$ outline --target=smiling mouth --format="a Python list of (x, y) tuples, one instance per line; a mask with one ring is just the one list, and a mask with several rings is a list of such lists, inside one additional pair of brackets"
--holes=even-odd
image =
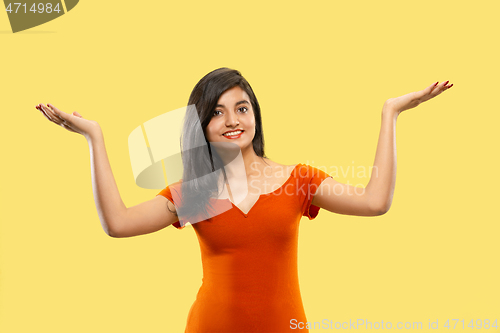
[(228, 137), (237, 137), (241, 135), (244, 131), (240, 130), (239, 130), (235, 131), (229, 132), (223, 134), (223, 136)]

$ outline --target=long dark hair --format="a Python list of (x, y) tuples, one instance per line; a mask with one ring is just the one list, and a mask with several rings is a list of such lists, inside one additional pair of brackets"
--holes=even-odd
[(190, 95), (186, 112), (181, 139), (181, 150), (183, 166), (182, 196), (181, 205), (176, 209), (180, 220), (189, 221), (189, 217), (203, 216), (203, 219), (197, 218), (195, 222), (208, 219), (212, 216), (208, 211), (207, 205), (213, 208), (209, 201), (210, 198), (220, 195), (218, 183), (220, 172), (222, 172), (226, 181), (227, 179), (224, 169), (224, 165), (216, 150), (211, 146), (206, 137), (206, 129), (211, 120), (220, 96), (228, 89), (238, 86), (248, 94), (253, 110), (255, 118), (255, 135), (253, 141), (253, 147), (257, 156), (265, 157), (263, 131), (260, 106), (251, 86), (239, 71), (223, 67), (206, 74), (196, 85)]

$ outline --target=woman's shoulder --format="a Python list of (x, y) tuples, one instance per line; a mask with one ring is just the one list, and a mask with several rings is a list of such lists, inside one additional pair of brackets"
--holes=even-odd
[(297, 177), (307, 179), (316, 177), (320, 177), (329, 176), (323, 168), (319, 167), (315, 167), (310, 165), (306, 163), (298, 163), (290, 165), (282, 164), (276, 162), (269, 159), (265, 159), (265, 162), (267, 162), (269, 167), (272, 167), (272, 170), (277, 174), (292, 176), (294, 175)]
[(276, 162), (269, 159), (264, 159), (265, 165), (263, 170), (263, 174), (268, 177), (274, 178), (277, 184), (282, 184), (287, 180), (298, 175), (299, 174), (304, 172), (300, 170), (305, 166), (301, 163), (298, 163), (289, 165)]
[(301, 165), (301, 163), (298, 163), (290, 165), (282, 164), (275, 161), (273, 161), (267, 158), (263, 158), (266, 163), (268, 167), (271, 167), (275, 169), (288, 169), (292, 170), (297, 167)]

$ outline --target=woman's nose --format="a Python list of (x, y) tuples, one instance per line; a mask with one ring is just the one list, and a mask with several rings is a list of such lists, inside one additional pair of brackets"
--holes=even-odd
[(233, 127), (238, 125), (239, 123), (237, 115), (232, 113), (228, 113), (226, 119), (226, 126), (229, 127)]

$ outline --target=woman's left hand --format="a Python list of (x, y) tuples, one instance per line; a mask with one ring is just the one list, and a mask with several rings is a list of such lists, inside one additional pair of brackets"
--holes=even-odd
[(405, 110), (413, 108), (424, 102), (437, 96), (447, 89), (451, 88), (454, 84), (448, 85), (449, 81), (439, 84), (433, 84), (423, 90), (415, 92), (410, 93), (396, 98), (390, 98), (385, 102), (384, 107), (388, 107), (392, 110), (398, 114)]

